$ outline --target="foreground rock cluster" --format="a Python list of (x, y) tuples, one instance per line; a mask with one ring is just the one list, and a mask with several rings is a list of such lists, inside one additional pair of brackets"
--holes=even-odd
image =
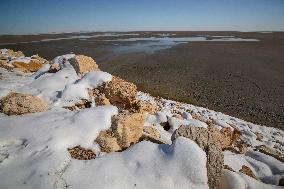
[[(264, 182), (265, 178), (259, 175), (266, 173), (258, 174), (250, 164), (243, 164), (235, 170), (230, 161), (227, 166), (226, 161), (226, 154), (232, 154), (236, 156), (249, 159), (254, 156), (246, 154), (262, 153), (276, 160), (274, 161), (284, 162), (283, 154), (284, 150), (284, 143), (279, 140), (284, 136), (283, 132), (271, 130), (273, 137), (268, 136), (254, 125), (245, 123), (240, 124), (232, 118), (230, 118), (232, 122), (216, 119), (207, 109), (197, 109), (189, 105), (163, 99), (151, 97), (150, 95), (139, 92), (135, 84), (126, 81), (113, 75), (109, 81), (105, 77), (93, 79), (93, 75), (106, 75), (99, 68), (95, 61), (90, 57), (82, 55), (71, 55), (59, 57), (50, 62), (38, 56), (25, 57), (23, 53), (5, 49), (2, 48), (0, 58), (0, 67), (10, 71), (18, 72), (31, 75), (37, 79), (45, 81), (47, 77), (44, 74), (50, 75), (52, 79), (58, 76), (50, 74), (58, 74), (60, 79), (69, 79), (74, 77), (73, 82), (67, 82), (62, 91), (58, 92), (56, 88), (52, 101), (43, 100), (44, 94), (37, 95), (12, 91), (3, 96), (0, 100), (0, 111), (8, 116), (29, 114), (33, 113), (50, 111), (57, 106), (76, 112), (80, 112), (93, 107), (110, 106), (116, 106), (119, 112), (111, 117), (111, 123), (109, 127), (99, 131), (93, 138), (93, 143), (97, 144), (99, 149), (92, 149), (83, 147), (79, 145), (66, 149), (69, 153), (71, 158), (79, 160), (92, 160), (107, 153), (116, 152), (120, 152), (131, 149), (132, 146), (142, 141), (148, 141), (158, 144), (172, 144), (180, 137), (187, 138), (195, 143), (206, 153), (208, 185), (211, 189), (220, 188), (222, 177), (224, 170), (230, 171), (230, 174), (236, 173), (245, 175), (256, 182)], [(72, 99), (61, 105), (64, 95), (69, 90), (76, 92), (81, 91), (85, 92), (74, 97), (71, 95)], [(278, 179), (274, 180), (278, 185), (283, 186), (284, 170), (275, 173)], [(90, 80), (96, 84), (89, 84)], [(31, 86), (38, 86), (32, 83)], [(76, 75), (72, 75), (74, 71)]]

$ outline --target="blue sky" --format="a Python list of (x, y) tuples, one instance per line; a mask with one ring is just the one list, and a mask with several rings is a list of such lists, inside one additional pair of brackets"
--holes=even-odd
[(61, 32), (84, 31), (124, 31), (147, 30), (228, 30), (241, 31), (264, 30), (276, 30), (284, 31), (284, 0), (1, 0), (0, 23), (0, 34), (15, 34), (38, 33)]

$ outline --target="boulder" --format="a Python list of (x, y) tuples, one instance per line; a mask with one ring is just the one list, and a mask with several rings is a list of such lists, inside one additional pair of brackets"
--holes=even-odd
[(135, 101), (137, 94), (137, 87), (133, 83), (125, 81), (119, 78), (120, 77), (113, 76), (112, 81), (106, 83), (99, 88), (101, 92), (105, 94), (107, 99), (109, 99), (111, 104), (114, 104), (119, 105), (126, 109), (130, 108), (133, 101)]
[(12, 62), (12, 64), (14, 67), (14, 68), (19, 70), (23, 72), (35, 72), (39, 70), (43, 65), (49, 63), (46, 59), (42, 58), (37, 55), (33, 55), (28, 63), (26, 62), (22, 62), (21, 59), (19, 59), (15, 61)]
[(243, 165), (241, 169), (238, 171), (249, 176), (255, 179), (257, 179), (257, 178), (253, 172), (250, 168), (244, 165)]
[(37, 61), (31, 61), (30, 63), (20, 62), (19, 62), (16, 61), (12, 63), (14, 67), (15, 68), (23, 72), (35, 72), (39, 70), (43, 65), (43, 64)]
[(82, 75), (81, 76), (91, 71), (94, 71), (99, 70), (98, 66), (94, 60), (90, 57), (82, 55), (75, 55), (74, 57), (70, 59), (70, 63), (74, 68), (78, 75)]
[(104, 131), (100, 132), (99, 136), (96, 138), (96, 142), (98, 143), (101, 148), (101, 151), (106, 152), (111, 152), (120, 151), (121, 149), (122, 148), (118, 145), (117, 138), (116, 138), (111, 130), (107, 130), (109, 131)]
[(217, 131), (218, 130), (212, 129), (207, 129), (199, 127), (195, 127), (190, 125), (186, 126), (182, 125), (184, 126), (180, 126), (173, 134), (172, 137), (172, 141), (173, 141), (180, 136), (182, 136), (190, 139), (194, 141), (206, 152), (207, 156), (207, 167), (208, 183), (210, 188), (213, 189), (217, 189), (219, 186), (220, 181), (221, 177), (221, 172), (223, 168), (224, 160), (220, 138), (217, 138), (220, 136)]
[(115, 105), (123, 109), (125, 109), (133, 113), (143, 113), (148, 112), (152, 114), (156, 113), (158, 110), (158, 106), (145, 101), (138, 100), (136, 99), (137, 95), (137, 86), (134, 84), (130, 82), (125, 81), (119, 77), (113, 76), (112, 81), (106, 83), (99, 87), (100, 92), (104, 94), (107, 99), (109, 99), (110, 103)]
[(127, 113), (121, 113), (117, 115), (112, 118), (112, 125), (111, 127), (114, 134), (117, 139), (119, 145), (122, 149), (126, 149), (127, 148), (131, 145), (137, 143), (142, 135), (142, 133), (145, 121), (145, 115), (142, 113), (129, 113), (125, 112)]
[(106, 131), (102, 131), (100, 132), (98, 137), (97, 137), (96, 141), (100, 146), (102, 151), (107, 152), (121, 151), (127, 148), (131, 145), (136, 143), (139, 142), (142, 135), (144, 123), (145, 121), (145, 115), (140, 113), (135, 113), (123, 112), (125, 113), (120, 113), (112, 118), (112, 125), (110, 129)]
[(27, 94), (15, 93), (10, 93), (6, 96), (4, 97), (0, 100), (0, 111), (8, 115), (19, 115), (23, 114), (39, 112), (46, 111), (48, 108), (48, 104), (42, 100), (38, 97), (31, 95)]

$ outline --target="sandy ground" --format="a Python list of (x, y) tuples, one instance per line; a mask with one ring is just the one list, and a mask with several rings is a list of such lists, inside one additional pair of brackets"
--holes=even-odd
[[(191, 103), (219, 111), (256, 123), (279, 128), (284, 129), (284, 33), (251, 33), (229, 32), (172, 32), (179, 36), (214, 35), (233, 35), (238, 37), (259, 39), (259, 42), (192, 42), (176, 46), (169, 49), (159, 51), (151, 55), (143, 53), (122, 54), (114, 56), (111, 53), (112, 43), (96, 39), (80, 40), (76, 39), (35, 43), (6, 45), (0, 45), (0, 48), (10, 48), (16, 50), (21, 50), (28, 55), (38, 53), (39, 55), (49, 59), (61, 54), (73, 52), (77, 54), (83, 54), (91, 56), (97, 59), (102, 69), (137, 84), (140, 89), (154, 95)], [(0, 36), (0, 43), (17, 42), (29, 41), (50, 38), (67, 36), (72, 34), (46, 35), (28, 36)], [(140, 32), (141, 36), (154, 36), (162, 32), (154, 32), (150, 33)], [(118, 37), (108, 37), (108, 39), (114, 39)]]

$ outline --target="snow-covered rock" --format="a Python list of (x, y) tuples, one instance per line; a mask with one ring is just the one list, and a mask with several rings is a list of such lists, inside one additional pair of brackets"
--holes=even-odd
[(206, 165), (206, 154), (196, 143), (188, 139), (180, 137), (171, 145), (160, 144), (160, 145), (145, 141), (144, 141), (133, 146), (127, 150), (120, 153), (115, 152), (85, 163), (81, 161), (75, 161), (70, 164), (64, 173), (62, 177), (71, 188), (98, 188), (102, 189), (117, 188), (142, 188), (154, 189), (161, 188), (165, 189), (178, 188), (209, 189), (207, 184)]
[(181, 126), (173, 133), (172, 138), (173, 141), (180, 136), (188, 138), (196, 142), (199, 146), (202, 149), (206, 152), (207, 156), (207, 167), (208, 183), (211, 189), (217, 189), (219, 188), (219, 184), (221, 177), (221, 172), (223, 168), (223, 158), (222, 149), (221, 145), (220, 140), (218, 137), (218, 132), (217, 134), (215, 129), (211, 130), (199, 127), (191, 126)]
[(82, 55), (75, 55), (74, 57), (70, 59), (70, 62), (71, 64), (79, 75), (83, 75), (91, 71), (95, 71), (99, 70), (98, 66), (94, 60), (90, 57), (89, 57)]

